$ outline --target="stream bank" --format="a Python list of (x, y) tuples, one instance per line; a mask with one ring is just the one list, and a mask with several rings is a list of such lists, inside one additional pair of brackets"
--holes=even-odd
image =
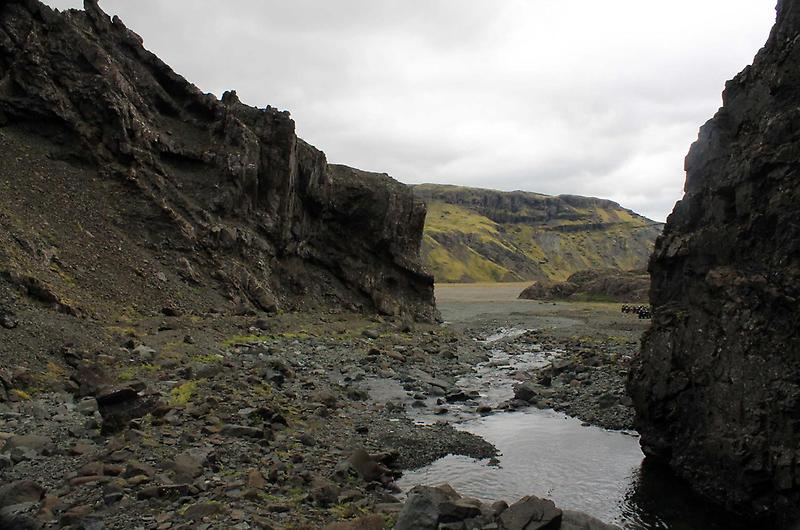
[[(481, 461), (453, 454), (425, 467), (405, 473), (398, 483), (405, 492), (419, 485), (447, 483), (462, 494), (487, 501), (514, 500), (531, 494), (551, 499), (561, 508), (580, 511), (628, 530), (685, 529), (722, 530), (744, 529), (741, 523), (692, 494), (689, 487), (664, 470), (644, 460), (632, 422), (632, 412), (623, 388), (628, 366), (638, 347), (638, 338), (648, 324), (620, 313), (618, 304), (591, 304), (520, 301), (508, 297), (518, 286), (475, 286), (440, 288), (438, 302), (450, 328), (459, 330), (487, 349), (490, 357), (476, 366), (474, 372), (458, 379), (458, 385), (470, 399), (460, 404), (439, 404), (450, 409), (446, 416), (459, 429), (484, 438), (498, 448), (497, 458)], [(419, 414), (421, 423), (428, 420), (427, 414)]]
[[(439, 474), (440, 458), (460, 459), (444, 467), (480, 487), (463, 493), (513, 502), (522, 494), (558, 498), (562, 508), (584, 507), (602, 516), (609, 513), (598, 509), (601, 497), (630, 496), (642, 507), (664, 493), (645, 479), (635, 479), (636, 441), (632, 436), (581, 425), (589, 421), (566, 419), (562, 414), (515, 399), (514, 387), (526, 383), (540, 384), (541, 371), (563, 358), (582, 360), (585, 356), (571, 353), (575, 344), (594, 344), (599, 332), (627, 345), (642, 323), (622, 317), (614, 307), (588, 304), (546, 304), (511, 299), (512, 288), (478, 288), (477, 294), (466, 289), (439, 301), (447, 325), (421, 324), (343, 313), (277, 315), (268, 319), (210, 311), (118, 323), (90, 349), (63, 341), (63, 332), (47, 337), (54, 346), (40, 357), (11, 364), (0, 375), (9, 397), (0, 404), (0, 483), (10, 485), (0, 492), (0, 514), (27, 528), (84, 528), (163, 530), (204, 529), (284, 529), (355, 528), (352, 521), (371, 513), (375, 528), (391, 527), (401, 510), (404, 493), (416, 476), (433, 483), (458, 480), (458, 476)], [(12, 337), (23, 349), (45, 313), (21, 313)], [(570, 388), (571, 403), (591, 402), (596, 383), (572, 387), (566, 377), (551, 379), (551, 388)], [(588, 436), (588, 447), (569, 454), (567, 445), (576, 447)], [(62, 326), (71, 334), (76, 321), (64, 318)], [(628, 489), (619, 481), (626, 471), (632, 472)], [(609, 443), (613, 452), (603, 455), (600, 449)], [(587, 454), (604, 466), (580, 459)], [(561, 372), (581, 373), (576, 365)], [(536, 474), (521, 464), (533, 463)], [(506, 291), (507, 300), (492, 299)], [(581, 505), (582, 497), (598, 502)], [(659, 513), (660, 501), (648, 513)]]

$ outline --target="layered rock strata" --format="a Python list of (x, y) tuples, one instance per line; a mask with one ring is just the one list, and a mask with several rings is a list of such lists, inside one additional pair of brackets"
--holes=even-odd
[[(107, 16), (94, 0), (86, 0), (85, 11), (56, 12), (36, 0), (12, 0), (0, 4), (0, 129), (3, 145), (3, 178), (7, 199), (26, 187), (41, 186), (45, 195), (55, 186), (75, 186), (81, 196), (63, 195), (63, 212), (53, 211), (47, 225), (83, 221), (79, 219), (57, 219), (57, 214), (72, 211), (76, 200), (96, 200), (89, 209), (118, 216), (123, 250), (134, 246), (156, 254), (168, 272), (189, 284), (213, 288), (256, 309), (271, 311), (279, 308), (344, 307), (426, 319), (434, 318), (433, 279), (422, 269), (419, 256), (425, 211), (410, 189), (387, 176), (327, 164), (325, 154), (298, 138), (288, 112), (246, 106), (231, 90), (220, 99), (200, 91), (143, 47), (142, 39), (117, 19)], [(32, 222), (21, 217), (23, 196), (17, 204), (1, 204), (0, 221), (8, 238), (0, 257), (3, 281), (29, 293), (28, 285), (42, 285), (51, 303), (91, 314), (92, 287), (77, 288), (52, 273), (52, 261), (40, 260), (43, 249), (35, 240), (52, 238), (36, 232)], [(133, 298), (143, 290), (121, 265), (117, 282), (129, 282)], [(55, 242), (62, 255), (72, 241)], [(60, 179), (74, 173), (75, 177), (65, 185)]]

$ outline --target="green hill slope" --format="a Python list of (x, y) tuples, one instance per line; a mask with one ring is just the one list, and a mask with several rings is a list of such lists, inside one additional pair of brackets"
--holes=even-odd
[(564, 281), (574, 272), (590, 269), (616, 269), (625, 270), (644, 269), (656, 239), (664, 225), (634, 213), (609, 200), (568, 195), (552, 196), (526, 192), (505, 192), (445, 185), (422, 184), (414, 187), (415, 194), (428, 204), (428, 212), (424, 231), (423, 254), (427, 266), (438, 282), (482, 282), (536, 280)]

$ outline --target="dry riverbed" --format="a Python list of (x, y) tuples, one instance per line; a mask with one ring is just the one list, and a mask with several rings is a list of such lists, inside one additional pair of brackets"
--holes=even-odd
[[(204, 313), (149, 319), (112, 326), (111, 341), (100, 350), (64, 345), (42, 357), (3, 366), (4, 401), (0, 407), (0, 484), (16, 484), (0, 491), (5, 517), (31, 527), (179, 529), (184, 528), (317, 528), (373, 513), (371, 527), (392, 527), (401, 507), (394, 482), (404, 469), (419, 468), (449, 453), (491, 459), (496, 450), (481, 438), (455, 429), (450, 424), (466, 417), (528, 406), (555, 408), (595, 425), (630, 429), (631, 413), (621, 388), (628, 363), (646, 323), (620, 313), (617, 305), (515, 301), (521, 285), (440, 286), (436, 295), (446, 325), (409, 325), (404, 321), (339, 314), (291, 314), (265, 318)], [(520, 364), (505, 374), (515, 381), (516, 396), (500, 397), (463, 384), (478, 365), (491, 359), (499, 341), (510, 358), (533, 350), (550, 352), (545, 363)], [(19, 325), (4, 335), (32, 333), (41, 314), (17, 315)]]

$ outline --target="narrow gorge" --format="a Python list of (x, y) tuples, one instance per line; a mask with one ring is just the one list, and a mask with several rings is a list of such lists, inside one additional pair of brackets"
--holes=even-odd
[[(416, 46), (447, 49), (433, 58), (449, 65), (463, 54), (476, 71), (472, 45), (486, 47), (547, 18), (535, 7), (523, 27), (493, 15), (524, 15), (527, 3), (427, 3), (409, 10), (404, 3), (314, 5), (260, 1), (205, 12), (190, 0), (136, 4), (147, 16), (135, 22), (151, 46), (165, 10), (174, 9), (190, 29), (232, 63), (236, 51), (262, 66), (255, 84), (275, 104), (278, 85), (314, 99), (293, 107), (300, 125), (324, 117), (300, 134), (308, 140), (327, 126), (326, 148), (333, 157), (413, 181), (438, 171), (485, 172), (492, 187), (547, 173), (554, 195), (437, 184), (406, 185), (388, 175), (328, 162), (327, 154), (302, 139), (289, 111), (252, 106), (254, 83), (225, 71), (225, 84), (188, 81), (164, 62), (113, 11), (113, 1), (84, 0), (84, 9), (58, 9), (70, 0), (0, 0), (0, 530), (703, 530), (796, 529), (800, 516), (800, 179), (800, 0), (780, 0), (776, 25), (754, 63), (726, 85), (723, 108), (702, 129), (686, 160), (685, 194), (665, 224), (657, 222), (674, 199), (643, 181), (662, 177), (660, 137), (651, 123), (638, 139), (612, 117), (627, 113), (647, 122), (634, 102), (642, 86), (624, 86), (625, 106), (614, 107), (593, 83), (590, 106), (581, 107), (576, 83), (564, 69), (546, 71), (571, 86), (569, 94), (537, 104), (527, 91), (506, 118), (476, 109), (469, 90), (503, 84), (480, 68), (478, 80), (430, 65)], [(560, 106), (569, 108), (539, 140), (521, 122)], [(546, 60), (524, 65), (506, 52), (496, 66), (511, 80), (526, 70), (545, 76)], [(280, 39), (278, 55), (260, 54), (247, 30)], [(604, 191), (650, 214), (643, 216), (611, 200), (572, 194), (583, 180), (596, 180), (575, 193)], [(456, 92), (439, 101), (431, 73), (460, 79)], [(400, 64), (384, 58), (381, 45), (406, 38)], [(213, 15), (212, 31), (235, 28), (236, 46), (195, 23)], [(424, 92), (423, 120), (399, 102)], [(545, 144), (570, 122), (569, 149)], [(584, 50), (602, 45), (585, 27), (576, 40)], [(347, 128), (358, 122), (373, 128), (367, 140)], [(390, 91), (394, 73), (417, 84)], [(338, 89), (358, 110), (323, 96)], [(358, 88), (337, 86), (338, 76), (356, 78)], [(400, 25), (377, 23), (388, 8)], [(392, 127), (390, 114), (404, 114), (402, 131)], [(331, 58), (358, 58), (337, 71)], [(436, 126), (437, 111), (447, 116), (447, 131)], [(342, 148), (357, 137), (357, 155)], [(480, 40), (501, 27), (503, 38)], [(213, 62), (195, 47), (195, 60)], [(589, 76), (589, 62), (574, 70)]]

